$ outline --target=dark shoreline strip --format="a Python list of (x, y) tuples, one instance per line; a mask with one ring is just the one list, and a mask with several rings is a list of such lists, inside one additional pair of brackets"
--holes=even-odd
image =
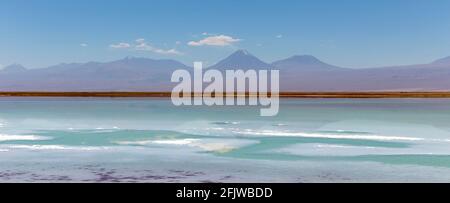
[[(450, 98), (450, 92), (280, 92), (279, 95), (282, 98)], [(171, 97), (171, 92), (0, 92), (0, 97)], [(224, 96), (257, 96), (257, 93), (225, 93)], [(200, 94), (192, 93), (193, 96), (200, 96)]]

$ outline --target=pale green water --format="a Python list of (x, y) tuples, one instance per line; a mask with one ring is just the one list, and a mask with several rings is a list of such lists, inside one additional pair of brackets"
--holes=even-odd
[(87, 99), (65, 98), (0, 98), (0, 182), (215, 182), (422, 182), (450, 182), (450, 100), (438, 99), (285, 99), (281, 101), (280, 114), (275, 117), (259, 117), (259, 107), (174, 107), (168, 99)]

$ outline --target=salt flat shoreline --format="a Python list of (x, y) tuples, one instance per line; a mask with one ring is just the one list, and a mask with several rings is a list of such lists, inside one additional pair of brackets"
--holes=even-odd
[[(450, 92), (280, 92), (278, 97), (285, 98), (450, 98)], [(171, 97), (171, 92), (0, 92), (0, 97)], [(259, 95), (256, 93), (218, 93), (218, 95), (231, 96), (246, 96), (246, 97)], [(201, 93), (191, 93), (192, 96), (201, 96)]]

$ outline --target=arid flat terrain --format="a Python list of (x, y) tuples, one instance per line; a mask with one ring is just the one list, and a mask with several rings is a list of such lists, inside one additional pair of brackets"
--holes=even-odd
[[(279, 96), (283, 98), (450, 98), (450, 92), (280, 92)], [(0, 97), (171, 97), (171, 92), (0, 92)], [(256, 96), (256, 93), (234, 93), (235, 96)], [(191, 93), (197, 97), (201, 94)], [(233, 94), (224, 94), (228, 96)]]

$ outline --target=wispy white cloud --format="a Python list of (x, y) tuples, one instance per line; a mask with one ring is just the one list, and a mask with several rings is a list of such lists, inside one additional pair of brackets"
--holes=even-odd
[(139, 44), (145, 43), (145, 39), (143, 38), (138, 38), (140, 39), (136, 39), (135, 41), (138, 45)]
[(147, 51), (156, 53), (160, 54), (173, 55), (183, 55), (183, 53), (173, 48), (174, 49), (163, 49), (154, 47), (146, 42), (145, 39), (138, 39), (134, 41), (136, 42), (135, 49), (139, 51)]
[(274, 36), (279, 39), (284, 37), (282, 36), (284, 35), (281, 34)]
[(86, 43), (81, 43), (80, 46), (83, 47), (87, 47), (89, 45)]
[(228, 46), (233, 44), (234, 43), (241, 41), (241, 39), (236, 39), (230, 36), (224, 35), (218, 35), (214, 36), (210, 36), (198, 41), (192, 41), (188, 42), (188, 45), (191, 46), (202, 46), (206, 45), (211, 46)]
[(174, 55), (183, 55), (183, 53), (173, 48), (171, 49), (163, 49), (155, 47), (149, 44), (145, 39), (141, 38), (134, 40), (134, 43), (129, 43), (123, 42), (116, 44), (111, 44), (110, 47), (116, 49), (127, 49), (139, 51), (146, 51), (155, 53), (159, 54)]
[(146, 43), (144, 39), (139, 39), (137, 40), (136, 41), (135, 49), (141, 51), (150, 51), (154, 48), (152, 47)]
[(128, 43), (122, 42), (120, 43), (116, 44), (112, 44), (111, 43), (110, 48), (118, 49), (129, 48), (132, 46)]
[(175, 49), (170, 49), (166, 50), (162, 49), (154, 49), (153, 52), (161, 54), (177, 55), (183, 55), (183, 53)]

